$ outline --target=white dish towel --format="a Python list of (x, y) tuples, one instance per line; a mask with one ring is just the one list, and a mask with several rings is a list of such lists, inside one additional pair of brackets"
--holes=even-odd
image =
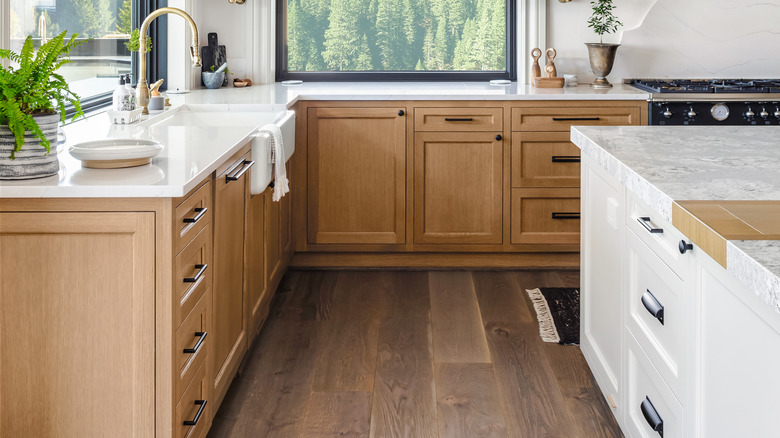
[(286, 175), (285, 156), (281, 130), (276, 124), (267, 124), (260, 129), (260, 133), (268, 133), (270, 136), (269, 140), (270, 142), (268, 150), (268, 162), (274, 164), (274, 175), (275, 179), (274, 188), (272, 199), (277, 202), (289, 191), (289, 183)]

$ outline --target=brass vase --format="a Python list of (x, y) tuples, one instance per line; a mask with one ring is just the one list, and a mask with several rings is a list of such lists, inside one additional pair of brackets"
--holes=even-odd
[(590, 65), (593, 72), (597, 78), (590, 86), (594, 88), (611, 88), (613, 85), (606, 79), (613, 67), (616, 51), (620, 44), (600, 43), (585, 43), (588, 48)]

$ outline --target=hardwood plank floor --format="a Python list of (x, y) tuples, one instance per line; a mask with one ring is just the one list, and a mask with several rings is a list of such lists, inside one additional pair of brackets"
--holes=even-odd
[(294, 271), (288, 273), (273, 303), (269, 318), (249, 352), (244, 370), (234, 381), (214, 420), (209, 437), (387, 437), (432, 438), (439, 437), (582, 438), (623, 437), (578, 347), (545, 343), (540, 340), (535, 314), (524, 290), (539, 287), (570, 287), (579, 285), (578, 271), (527, 271), (508, 272)]

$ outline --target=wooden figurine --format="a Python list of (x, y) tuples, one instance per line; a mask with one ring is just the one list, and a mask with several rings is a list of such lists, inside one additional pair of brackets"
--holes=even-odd
[(531, 51), (531, 55), (534, 60), (532, 64), (530, 76), (532, 83), (537, 77), (541, 77), (541, 71), (540, 66), (538, 61), (542, 54), (541, 50), (539, 48), (535, 48)]

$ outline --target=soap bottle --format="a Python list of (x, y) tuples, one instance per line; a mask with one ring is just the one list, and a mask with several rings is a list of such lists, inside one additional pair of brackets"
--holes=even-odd
[(112, 98), (112, 106), (115, 111), (131, 111), (131, 95), (126, 88), (125, 85), (124, 77), (120, 76), (117, 88), (114, 92)]
[(130, 74), (126, 74), (128, 75), (125, 75), (125, 86), (126, 90), (130, 93), (130, 110), (134, 110), (136, 107), (135, 89), (132, 87)]

